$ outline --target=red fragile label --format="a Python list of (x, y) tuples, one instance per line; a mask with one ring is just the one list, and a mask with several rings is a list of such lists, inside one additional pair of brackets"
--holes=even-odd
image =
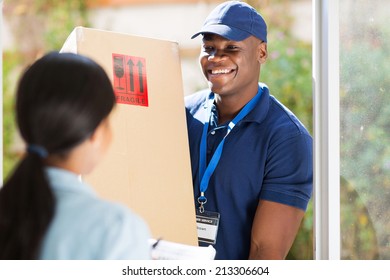
[(114, 90), (116, 97), (116, 102), (118, 103), (136, 105), (144, 106), (148, 106), (148, 97), (146, 73), (146, 65), (145, 58), (138, 57), (119, 54), (112, 54), (113, 68), (113, 80)]

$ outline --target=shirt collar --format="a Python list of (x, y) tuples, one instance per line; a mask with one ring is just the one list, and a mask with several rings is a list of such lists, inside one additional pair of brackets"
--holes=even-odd
[(50, 186), (54, 190), (89, 193), (90, 194), (95, 194), (92, 188), (88, 185), (82, 182), (81, 176), (67, 170), (59, 168), (53, 167), (46, 167), (45, 170)]
[[(241, 121), (244, 122), (255, 122), (260, 123), (264, 120), (268, 113), (269, 109), (269, 90), (266, 84), (262, 83), (259, 83), (259, 88), (262, 92), (262, 95), (258, 103), (252, 111), (248, 113), (248, 115)], [(212, 106), (210, 122), (210, 126), (215, 127), (217, 127), (218, 119), (218, 113), (215, 105), (213, 102)], [(206, 97), (206, 101), (203, 104), (204, 107), (206, 107), (206, 103), (208, 99)], [(207, 96), (209, 96), (210, 92), (209, 91)]]
[(248, 113), (248, 115), (241, 121), (244, 122), (254, 122), (261, 123), (266, 117), (268, 113), (270, 104), (270, 98), (269, 90), (266, 84), (262, 83), (259, 83), (259, 89), (262, 90), (262, 95), (258, 103), (252, 111)]

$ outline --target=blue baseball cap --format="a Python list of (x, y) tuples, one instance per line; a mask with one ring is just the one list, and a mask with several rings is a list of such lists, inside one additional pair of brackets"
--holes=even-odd
[(252, 7), (245, 2), (235, 1), (227, 1), (217, 6), (209, 15), (206, 19), (201, 30), (192, 36), (191, 40), (201, 34), (208, 33), (216, 34), (233, 41), (241, 41), (252, 35), (265, 42), (267, 42), (267, 26), (262, 16)]

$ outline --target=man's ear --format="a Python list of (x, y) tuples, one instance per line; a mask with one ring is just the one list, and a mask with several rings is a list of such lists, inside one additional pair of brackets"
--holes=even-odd
[(266, 63), (265, 62), (266, 60), (268, 55), (267, 48), (267, 43), (263, 42), (262, 42), (258, 45), (257, 50), (257, 59), (260, 64)]

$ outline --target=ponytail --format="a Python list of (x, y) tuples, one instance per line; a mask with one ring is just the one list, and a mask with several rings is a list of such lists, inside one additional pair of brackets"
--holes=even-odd
[(14, 172), (0, 190), (0, 259), (39, 259), (42, 242), (49, 225), (54, 216), (55, 206), (55, 199), (45, 174), (45, 157), (54, 155), (62, 157), (66, 157), (70, 151), (91, 135), (102, 121), (109, 115), (115, 104), (115, 97), (111, 82), (103, 68), (91, 59), (79, 55), (67, 53), (60, 54), (54, 52), (46, 55), (38, 60), (27, 69), (20, 80), (16, 95), (16, 118), (20, 134), (25, 143), (29, 143), (26, 155)]
[(45, 175), (43, 160), (41, 156), (37, 153), (29, 152), (19, 165), (5, 184), (0, 190), (0, 259), (5, 260), (30, 260), (39, 258), (39, 251), (46, 231), (54, 215), (55, 200)]

